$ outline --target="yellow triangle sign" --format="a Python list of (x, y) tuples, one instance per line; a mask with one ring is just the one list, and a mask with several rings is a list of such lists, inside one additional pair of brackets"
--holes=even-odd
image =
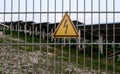
[(71, 20), (68, 14), (66, 12), (64, 16), (63, 17), (63, 18), (55, 30), (55, 32), (53, 34), (53, 38), (75, 38), (79, 37), (79, 36), (78, 32), (75, 26)]

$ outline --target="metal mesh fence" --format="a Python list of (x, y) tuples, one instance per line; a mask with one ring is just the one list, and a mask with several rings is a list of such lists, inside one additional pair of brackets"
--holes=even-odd
[[(0, 60), (0, 74), (119, 74), (120, 72), (120, 63), (119, 65), (120, 59), (120, 42), (119, 44), (120, 38), (120, 29), (119, 15), (120, 16), (119, 0), (1, 0), (0, 5)], [(81, 37), (77, 38), (52, 38), (52, 35), (59, 23), (63, 16), (66, 12), (67, 12), (72, 20), (72, 21), (78, 30)]]

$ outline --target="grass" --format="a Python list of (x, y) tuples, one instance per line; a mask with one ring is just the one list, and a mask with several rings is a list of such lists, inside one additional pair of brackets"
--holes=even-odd
[[(39, 43), (40, 39), (39, 36), (34, 35), (34, 39), (32, 34), (31, 37), (27, 32), (26, 34), (23, 32), (19, 32), (19, 38), (25, 41), (25, 37), (26, 35), (26, 40), (27, 42), (31, 42), (34, 41), (34, 43)], [(5, 34), (7, 35), (11, 35), (12, 34), (12, 38), (18, 38), (18, 32), (16, 31), (12, 31), (12, 33), (11, 32), (10, 30), (5, 30)], [(43, 43), (47, 41), (46, 40), (42, 40), (41, 38), (41, 42)]]
[(1, 74), (2, 74), (1, 70), (0, 73)]
[[(53, 48), (48, 49), (48, 53), (49, 52), (54, 54), (55, 51), (56, 55), (56, 60), (60, 61), (60, 60), (64, 59), (62, 60), (68, 63), (68, 59), (69, 60), (75, 65), (76, 65), (76, 55), (78, 53), (78, 60), (77, 58), (78, 62), (78, 66), (81, 68), (83, 68), (84, 64), (83, 66), (84, 59), (84, 55), (82, 54), (85, 52), (78, 52), (76, 54), (76, 49), (75, 48), (71, 48), (70, 53), (71, 54), (70, 59), (68, 58), (69, 56), (69, 49), (68, 51), (69, 47), (63, 47), (63, 57), (61, 57), (62, 55), (62, 51), (61, 53), (62, 49), (62, 47), (63, 46), (59, 45), (60, 46), (56, 45), (56, 53), (55, 50), (53, 47), (54, 45), (49, 46)], [(93, 57), (92, 64), (93, 64), (93, 68), (96, 70), (98, 70), (98, 63), (99, 65), (98, 58), (98, 47), (99, 46), (95, 45), (93, 47), (93, 55), (92, 53)], [(85, 58), (85, 62), (86, 60), (85, 64), (87, 68), (88, 66), (89, 71), (91, 67), (91, 45), (85, 45), (89, 47), (86, 48), (85, 54), (86, 52)], [(106, 69), (106, 60), (105, 62), (106, 58), (105, 59), (106, 55), (107, 54), (102, 54), (104, 55), (99, 55), (101, 56), (100, 59), (101, 60), (100, 63), (100, 67), (102, 71), (105, 71)], [(27, 51), (32, 51), (32, 48), (34, 48), (34, 51), (40, 50), (39, 46), (36, 45), (34, 46), (27, 45), (26, 48)], [(113, 64), (112, 66), (113, 62), (111, 60), (111, 63), (109, 59), (108, 62), (108, 66), (107, 64), (108, 71), (111, 71), (112, 73), (113, 68)], [(115, 63), (116, 64), (115, 67), (115, 71), (120, 73), (120, 64), (117, 60)], [(27, 39), (26, 41), (30, 43), (33, 41), (33, 37), (32, 39), (33, 36), (28, 35), (30, 34), (26, 34)], [(14, 38), (18, 38), (18, 32), (14, 31), (12, 31), (12, 37)], [(34, 44), (35, 43), (39, 43), (40, 39), (38, 36), (34, 36)], [(25, 41), (25, 34), (22, 32), (20, 32), (20, 39)], [(44, 45), (41, 50), (42, 52), (46, 52), (46, 47), (47, 49), (46, 45)], [(6, 35), (10, 35), (10, 30), (6, 30), (5, 33)], [(41, 39), (41, 43), (45, 43), (48, 41), (46, 40)], [(113, 49), (109, 46), (108, 45), (108, 50), (110, 50), (110, 52), (113, 52), (109, 49)], [(20, 46), (20, 49), (22, 49), (24, 48)], [(115, 48), (119, 48), (117, 45)], [(51, 42), (50, 39), (49, 42)], [(105, 48), (105, 45), (104, 46)], [(16, 47), (17, 49), (17, 46)]]
[[(71, 64), (72, 62), (75, 66), (76, 64), (76, 51), (73, 50), (75, 49), (71, 49), (71, 54), (70, 52), (71, 56), (70, 58)], [(84, 58), (83, 53), (79, 52), (78, 51), (79, 56), (78, 57), (78, 66), (82, 68), (83, 67), (83, 63), (84, 59), (83, 56)], [(68, 56), (69, 58), (68, 51), (69, 53), (68, 48), (64, 47), (63, 53), (64, 51), (63, 56), (63, 61), (69, 62), (67, 61), (69, 60)], [(103, 57), (102, 56), (100, 63), (100, 67), (102, 71), (105, 71), (106, 69), (106, 61), (104, 60), (107, 60)], [(98, 70), (98, 66), (99, 62), (98, 61), (98, 57), (97, 59), (98, 56), (95, 57), (93, 57), (93, 61), (92, 60), (93, 68), (93, 69)], [(61, 48), (63, 48), (59, 46), (58, 48), (57, 46), (56, 56), (56, 60), (61, 60), (62, 59), (61, 54)], [(88, 67), (90, 71), (91, 61), (91, 57), (88, 55), (86, 55), (86, 60), (85, 58), (86, 63), (86, 67)], [(107, 65), (108, 71), (112, 71), (113, 69), (113, 64), (112, 66), (113, 62), (109, 62), (109, 59), (108, 62), (108, 67)], [(116, 72), (120, 72), (120, 65), (116, 65), (115, 67), (116, 69), (115, 70)], [(50, 49), (49, 52), (53, 53), (54, 51), (54, 49)], [(93, 55), (94, 56), (97, 54), (93, 54)]]
[(1, 37), (0, 39), (0, 43), (3, 43), (3, 41)]

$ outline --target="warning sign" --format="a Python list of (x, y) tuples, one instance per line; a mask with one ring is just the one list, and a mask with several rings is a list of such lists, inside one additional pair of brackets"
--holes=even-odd
[(67, 13), (66, 12), (62, 20), (57, 27), (54, 33), (53, 34), (53, 38), (74, 38), (79, 37), (79, 35), (75, 26), (71, 20)]

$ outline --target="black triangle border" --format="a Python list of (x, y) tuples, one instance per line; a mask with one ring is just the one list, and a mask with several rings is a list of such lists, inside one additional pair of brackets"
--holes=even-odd
[[(79, 35), (76, 28), (70, 18), (66, 12), (64, 16), (63, 17), (63, 18), (60, 23), (59, 22), (57, 29), (56, 27), (54, 34), (53, 32), (53, 37), (56, 37), (54, 38), (59, 37), (59, 38), (62, 37), (79, 37)], [(67, 16), (74, 30), (76, 34), (77, 35), (55, 35), (57, 32), (61, 24), (66, 16)]]

